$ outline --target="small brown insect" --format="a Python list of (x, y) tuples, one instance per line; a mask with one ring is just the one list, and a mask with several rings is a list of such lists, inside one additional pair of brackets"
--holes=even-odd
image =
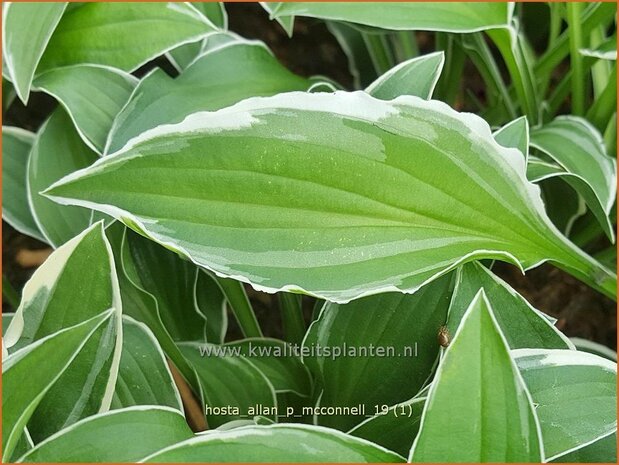
[(440, 346), (446, 348), (449, 346), (450, 342), (450, 335), (447, 326), (442, 325), (439, 329), (437, 337), (437, 340)]

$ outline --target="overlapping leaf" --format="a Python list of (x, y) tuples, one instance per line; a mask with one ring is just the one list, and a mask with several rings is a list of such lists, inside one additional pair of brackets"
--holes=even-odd
[(103, 151), (107, 137), (115, 117), (128, 100), (138, 80), (131, 75), (114, 68), (89, 64), (79, 64), (51, 70), (37, 77), (33, 84), (36, 89), (40, 89), (53, 96), (63, 105), (71, 117), (78, 132), (88, 146), (99, 153)]
[[(373, 414), (376, 405), (391, 405), (408, 400), (416, 395), (430, 377), (440, 349), (435, 337), (446, 320), (451, 293), (452, 274), (423, 287), (414, 294), (387, 293), (363, 298), (345, 305), (328, 304), (324, 307), (318, 320), (313, 323), (304, 341), (304, 348), (313, 354), (303, 358), (315, 375), (320, 407), (354, 407), (365, 404), (365, 414)], [(365, 419), (359, 411), (359, 416), (349, 415), (337, 415), (319, 416), (316, 421), (326, 426), (347, 430)], [(315, 352), (321, 348), (331, 352)], [(368, 348), (375, 348), (373, 353)]]
[(122, 344), (121, 305), (118, 283), (115, 272), (113, 259), (100, 222), (88, 229), (56, 250), (36, 272), (25, 287), (21, 303), (4, 337), (4, 343), (11, 353), (68, 327), (76, 325), (102, 314), (113, 308), (114, 314), (90, 336), (70, 366), (50, 389), (48, 395), (41, 400), (29, 423), (29, 430), (34, 440), (39, 441), (86, 416), (109, 409), (117, 377)]
[(544, 457), (539, 423), (534, 412), (531, 398), (514, 362), (510, 356), (508, 346), (494, 317), (490, 305), (482, 289), (475, 297), (462, 319), (462, 323), (446, 353), (430, 388), (421, 421), (420, 431), (411, 449), (410, 460), (418, 462), (540, 462)]
[(162, 124), (179, 123), (190, 114), (202, 110), (216, 110), (233, 104), (248, 97), (273, 95), (277, 93), (298, 90), (306, 90), (311, 86), (309, 81), (293, 74), (282, 66), (266, 47), (261, 43), (241, 40), (207, 52), (192, 64), (178, 77), (173, 79), (161, 70), (156, 70), (140, 81), (131, 99), (116, 120), (108, 141), (107, 153), (115, 152), (131, 139), (150, 129)]

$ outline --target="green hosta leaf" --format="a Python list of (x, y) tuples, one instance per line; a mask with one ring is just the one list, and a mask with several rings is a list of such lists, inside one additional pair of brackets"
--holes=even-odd
[[(440, 348), (435, 336), (446, 320), (451, 293), (452, 275), (441, 278), (423, 287), (413, 294), (388, 293), (367, 297), (345, 305), (328, 304), (324, 307), (318, 320), (313, 323), (304, 341), (304, 348), (314, 351), (318, 347), (340, 350), (341, 354), (322, 353), (312, 356), (304, 357), (304, 361), (314, 373), (317, 384), (320, 407), (354, 407), (365, 404), (365, 414), (373, 415), (375, 405), (391, 405), (408, 400), (418, 393), (431, 375)], [(317, 421), (326, 426), (347, 430), (365, 419), (360, 412), (360, 416), (346, 415), (318, 416)], [(368, 347), (375, 347), (377, 352), (369, 353)], [(350, 350), (358, 351), (354, 356)]]
[(147, 325), (154, 334), (166, 355), (194, 390), (198, 390), (199, 386), (194, 370), (181, 353), (162, 321), (157, 301), (155, 297), (134, 284), (127, 275), (126, 269), (133, 270), (135, 266), (130, 255), (126, 251), (127, 247), (123, 245), (126, 229), (120, 222), (114, 222), (105, 230), (110, 241), (115, 257), (116, 267), (120, 285), (121, 297), (123, 304), (123, 313)]
[(536, 347), (554, 349), (570, 349), (574, 347), (566, 337), (540, 312), (534, 308), (519, 294), (501, 279), (479, 263), (469, 263), (461, 267), (457, 273), (456, 285), (450, 306), (447, 326), (451, 334), (455, 333), (469, 305), (479, 290), (483, 288), (494, 311), (494, 315), (510, 348), (531, 348)]
[(327, 21), (326, 24), (328, 29), (338, 42), (348, 60), (348, 69), (353, 78), (355, 89), (366, 88), (376, 77), (376, 72), (361, 32), (355, 28), (347, 24), (334, 21)]
[(519, 368), (534, 401), (535, 409), (541, 425), (546, 458), (552, 460), (564, 454), (615, 432), (617, 428), (617, 374), (616, 363), (595, 355), (584, 352), (560, 350), (522, 349), (513, 352)]
[(570, 235), (575, 221), (587, 212), (587, 207), (585, 201), (573, 187), (567, 182), (565, 176), (550, 176), (540, 183), (542, 190), (542, 197), (550, 218), (557, 227), (566, 235)]
[(529, 153), (529, 126), (525, 116), (518, 118), (505, 125), (493, 134), (496, 141), (505, 147), (518, 149), (524, 156), (528, 169)]
[(533, 182), (539, 182), (549, 178), (561, 175), (565, 175), (567, 172), (562, 167), (555, 163), (547, 161), (535, 156), (530, 156), (527, 161), (527, 178)]
[(8, 2), (3, 4), (2, 41), (3, 75), (7, 75), (12, 82), (18, 95), (23, 102), (27, 103), (31, 86), (35, 71), (48, 43), (66, 8), (67, 2), (32, 3), (26, 2)]
[(29, 200), (32, 212), (41, 232), (49, 243), (54, 247), (58, 247), (85, 229), (91, 222), (92, 212), (86, 208), (66, 207), (60, 207), (39, 194), (54, 182), (66, 175), (91, 164), (99, 157), (87, 147), (74, 128), (71, 119), (63, 109), (57, 108), (39, 131), (31, 151), (28, 166), (27, 181)]
[(173, 252), (128, 230), (123, 245), (122, 253), (125, 257), (123, 261), (125, 272), (134, 285), (153, 296), (157, 302), (158, 312), (162, 322), (174, 341), (205, 341), (206, 318), (197, 308), (195, 298), (195, 288), (198, 270), (194, 264), (181, 258)]
[(616, 432), (572, 452), (571, 452), (561, 456), (550, 462), (565, 463), (617, 463), (617, 436)]
[(31, 415), (43, 397), (68, 368), (95, 330), (109, 320), (114, 310), (111, 310), (75, 326), (63, 329), (32, 344), (19, 350), (2, 361), (2, 399), (3, 403), (2, 416), (2, 446), (3, 451), (2, 460), (5, 462), (9, 460)]
[(480, 289), (463, 317), (461, 325), (445, 353), (431, 386), (421, 420), (420, 431), (411, 449), (410, 461), (419, 462), (540, 462), (543, 458), (539, 423), (534, 413), (530, 395), (514, 362), (510, 356), (507, 344), (484, 292)]
[(2, 126), (2, 195), (3, 201), (2, 218), (18, 231), (28, 235), (44, 242), (45, 240), (41, 234), (32, 215), (28, 201), (26, 181), (27, 177), (27, 167), (30, 151), (35, 137), (33, 133), (19, 128)]
[(340, 302), (385, 291), (413, 292), (425, 283), (469, 260), (483, 258), (501, 258), (529, 268), (549, 259), (609, 295), (616, 295), (616, 276), (569, 243), (547, 219), (537, 188), (525, 179), (524, 159), (519, 152), (499, 146), (493, 139), (487, 124), (473, 115), (457, 113), (442, 103), (405, 95), (386, 103), (362, 92), (298, 93), (251, 99), (219, 111), (196, 113), (177, 125), (162, 126), (144, 134), (116, 154), (105, 158), (55, 184), (46, 194), (62, 203), (87, 206), (108, 213), (145, 235), (191, 258), (194, 262), (222, 275), (249, 282), (257, 289), (271, 292), (281, 290), (304, 292)]
[(111, 251), (100, 222), (93, 226), (55, 251), (35, 273), (24, 289), (22, 300), (4, 338), (4, 345), (12, 352), (66, 328), (107, 312), (110, 307), (116, 310), (110, 321), (95, 331), (67, 369), (41, 401), (29, 422), (29, 431), (37, 442), (83, 417), (108, 409), (112, 400), (121, 353), (122, 333), (120, 326), (121, 312), (120, 294)]
[(425, 397), (417, 397), (408, 401), (388, 408), (386, 411), (381, 409), (381, 413), (367, 419), (349, 431), (350, 435), (366, 439), (404, 456), (408, 455), (413, 442), (419, 430), (421, 417), (426, 399)]
[(202, 110), (216, 110), (233, 104), (243, 99), (254, 96), (266, 96), (288, 91), (308, 89), (311, 84), (307, 79), (296, 76), (283, 67), (262, 43), (242, 41), (233, 43), (206, 53), (174, 80), (161, 70), (156, 70), (141, 81), (128, 104), (118, 116), (108, 142), (106, 153), (115, 152), (131, 139), (150, 129), (162, 124), (179, 123), (190, 114)]
[(251, 338), (225, 344), (233, 351), (238, 350), (240, 355), (244, 356), (267, 377), (277, 394), (289, 392), (306, 397), (311, 394), (311, 380), (307, 369), (286, 342), (268, 338)]
[(85, 4), (69, 11), (63, 16), (52, 37), (37, 69), (38, 74), (54, 68), (86, 63), (106, 65), (130, 72), (167, 51), (180, 45), (197, 40), (217, 28), (194, 7), (187, 3), (153, 2), (143, 4), (133, 3), (116, 3), (98, 2)]
[(513, 7), (506, 3), (476, 3), (464, 2), (456, 4), (446, 4), (435, 2), (414, 3), (410, 2), (396, 3), (367, 3), (357, 5), (353, 8), (345, 3), (337, 2), (327, 3), (289, 2), (280, 2), (278, 7), (273, 9), (272, 16), (276, 18), (291, 16), (306, 16), (324, 19), (345, 21), (388, 29), (407, 30), (411, 29), (453, 32), (470, 32), (499, 27), (507, 27), (512, 14)]
[(229, 431), (207, 433), (165, 449), (145, 459), (146, 462), (298, 462), (394, 463), (403, 462), (403, 458), (392, 452), (364, 440), (350, 436), (335, 430), (307, 425), (270, 425), (235, 428)]
[[(277, 419), (272, 411), (263, 410), (277, 408), (277, 403), (273, 386), (266, 376), (252, 363), (245, 357), (241, 355), (231, 354), (226, 346), (219, 346), (211, 344), (187, 343), (180, 343), (179, 348), (188, 361), (195, 367), (200, 383), (203, 403), (206, 407), (205, 412), (207, 423), (211, 429), (220, 426), (228, 421), (261, 415), (273, 420)], [(239, 412), (209, 412), (208, 408), (227, 408), (237, 407)], [(263, 411), (250, 410), (257, 407)]]
[(25, 462), (63, 462), (67, 463), (128, 462), (135, 462), (146, 456), (164, 448), (188, 439), (193, 435), (180, 411), (158, 406), (127, 408), (93, 416), (83, 420), (65, 429), (37, 446), (19, 460)]
[(401, 95), (414, 95), (426, 99), (430, 99), (441, 73), (444, 63), (445, 57), (443, 52), (437, 52), (419, 57), (413, 58), (398, 65), (381, 76), (366, 88), (366, 92), (375, 97), (380, 99), (389, 100), (397, 97)]
[(228, 317), (225, 297), (215, 279), (207, 273), (200, 271), (197, 276), (195, 290), (196, 305), (200, 312), (206, 319), (206, 326), (205, 330), (206, 336), (206, 340), (211, 343), (219, 344), (223, 343), (226, 335), (228, 324)]
[(561, 116), (531, 133), (531, 145), (544, 152), (553, 159), (567, 171), (565, 178), (581, 195), (600, 223), (604, 231), (611, 240), (614, 238), (612, 223), (608, 216), (615, 200), (617, 175), (615, 160), (607, 156), (602, 138), (598, 131), (594, 128), (584, 119), (571, 116)]
[(178, 390), (168, 367), (167, 362), (160, 346), (152, 332), (146, 325), (126, 316), (123, 316), (123, 344), (118, 376), (111, 407), (116, 409), (138, 405), (151, 405), (168, 406), (183, 411), (182, 402)]
[(104, 66), (87, 64), (79, 64), (49, 71), (37, 77), (33, 84), (35, 88), (43, 91), (55, 97), (66, 109), (74, 123), (78, 132), (88, 146), (99, 153), (103, 151), (107, 137), (114, 119), (128, 100), (138, 80), (131, 75), (114, 68)]

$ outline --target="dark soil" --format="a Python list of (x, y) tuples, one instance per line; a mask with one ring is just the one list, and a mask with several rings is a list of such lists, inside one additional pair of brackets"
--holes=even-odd
[[(615, 303), (563, 272), (549, 265), (544, 265), (523, 275), (514, 267), (503, 263), (496, 263), (493, 270), (510, 284), (537, 308), (557, 318), (559, 328), (569, 336), (576, 336), (595, 341), (616, 349), (617, 344), (616, 307)], [(267, 13), (256, 3), (234, 3), (226, 5), (229, 15), (230, 29), (248, 38), (263, 40), (273, 51), (280, 61), (295, 73), (305, 76), (321, 75), (332, 78), (347, 88), (352, 87), (352, 77), (348, 70), (346, 57), (335, 40), (321, 21), (309, 19), (299, 19), (295, 22), (294, 39), (290, 39), (278, 24), (269, 20)], [(3, 273), (19, 292), (34, 270), (22, 268), (15, 259), (18, 251), (38, 249), (46, 246), (35, 240), (21, 234), (2, 222)], [(24, 108), (19, 102), (15, 102), (4, 116), (4, 124), (15, 125), (35, 131), (55, 105), (53, 99), (35, 94), (28, 109)], [(249, 290), (251, 298), (265, 332), (270, 336), (281, 337), (281, 324), (276, 299), (269, 295)], [(304, 310), (309, 321), (313, 299), (306, 298), (304, 302)], [(479, 80), (471, 74), (470, 84), (469, 88), (477, 89)], [(3, 299), (3, 311), (14, 311)], [(231, 332), (236, 335), (238, 330), (231, 318)]]

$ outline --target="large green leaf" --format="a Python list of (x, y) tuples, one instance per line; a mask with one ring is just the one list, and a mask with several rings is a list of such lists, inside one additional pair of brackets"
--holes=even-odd
[(438, 52), (411, 59), (401, 63), (379, 77), (366, 88), (366, 92), (377, 98), (388, 100), (395, 98), (401, 95), (414, 95), (426, 99), (430, 99), (441, 73), (444, 63), (445, 58), (443, 52)]
[(143, 323), (137, 321), (127, 316), (123, 316), (123, 343), (118, 376), (112, 401), (111, 408), (116, 409), (139, 405), (151, 405), (168, 406), (182, 411), (183, 407), (179, 392), (173, 379), (164, 354), (151, 330)]
[[(438, 355), (440, 346), (435, 339), (439, 329), (445, 323), (450, 300), (452, 277), (451, 273), (423, 287), (413, 294), (386, 293), (368, 297), (346, 304), (328, 304), (322, 309), (319, 319), (312, 324), (304, 341), (304, 349), (312, 352), (312, 356), (304, 356), (304, 361), (314, 373), (318, 387), (319, 403), (321, 407), (355, 407), (362, 403), (366, 411), (355, 414), (318, 416), (316, 421), (326, 426), (347, 430), (365, 419), (364, 415), (374, 415), (375, 405), (391, 405), (408, 400), (418, 393), (430, 376)], [(322, 347), (331, 352), (314, 352)]]
[(228, 316), (227, 312), (226, 299), (215, 279), (206, 272), (199, 271), (197, 276), (195, 288), (195, 302), (198, 309), (206, 319), (206, 326), (205, 330), (206, 340), (211, 343), (219, 344), (223, 343), (226, 335), (228, 324)]
[(107, 312), (77, 325), (63, 329), (13, 353), (7, 358), (3, 360), (2, 367), (2, 445), (3, 453), (2, 458), (4, 462), (8, 461), (20, 438), (28, 420), (43, 397), (70, 365), (95, 330), (107, 321), (115, 310), (111, 309)]
[(37, 442), (83, 417), (109, 409), (118, 373), (122, 341), (120, 293), (111, 250), (103, 231), (102, 224), (98, 223), (57, 249), (37, 270), (24, 289), (22, 300), (6, 332), (4, 340), (5, 346), (12, 352), (66, 328), (107, 312), (110, 307), (116, 310), (110, 321), (95, 331), (68, 368), (41, 401), (29, 422), (29, 432)]
[(216, 29), (212, 23), (189, 3), (162, 2), (132, 3), (95, 2), (85, 4), (66, 12), (57, 27), (40, 62), (37, 74), (55, 68), (86, 63), (111, 66), (126, 71), (132, 71), (167, 51), (185, 43), (197, 40)]
[(528, 301), (501, 279), (479, 263), (469, 263), (461, 267), (457, 272), (456, 285), (453, 298), (450, 305), (447, 327), (453, 335), (461, 322), (462, 318), (474, 296), (483, 288), (494, 311), (494, 315), (510, 348), (514, 349), (525, 348), (574, 349), (573, 345), (541, 312), (530, 305)]
[(295, 75), (281, 65), (263, 43), (240, 41), (231, 43), (207, 52), (186, 69), (180, 76), (174, 79), (161, 70), (155, 70), (140, 82), (128, 104), (117, 117), (106, 148), (106, 153), (115, 152), (131, 139), (161, 124), (178, 123), (191, 113), (204, 110), (215, 110), (226, 107), (246, 98), (256, 96), (266, 96), (288, 91), (308, 89), (311, 84), (308, 80)]
[(67, 428), (38, 445), (19, 460), (23, 462), (53, 462), (76, 463), (118, 462), (135, 462), (146, 456), (164, 448), (188, 439), (193, 436), (182, 414), (178, 410), (157, 406), (127, 408), (89, 417)]
[(108, 134), (112, 126), (114, 119), (128, 100), (138, 80), (129, 74), (114, 68), (99, 65), (85, 64), (79, 64), (51, 70), (37, 77), (33, 84), (34, 88), (44, 91), (53, 96), (63, 105), (75, 124), (77, 131), (88, 146), (99, 153), (103, 151)]
[(616, 162), (613, 158), (607, 156), (602, 138), (598, 131), (584, 119), (571, 116), (561, 116), (549, 123), (533, 131), (531, 135), (531, 145), (544, 152), (562, 166), (567, 171), (563, 178), (578, 191), (598, 220), (604, 231), (611, 240), (614, 238), (614, 230), (609, 215), (615, 201), (617, 177)]
[(54, 182), (66, 175), (91, 164), (97, 159), (96, 153), (89, 149), (79, 136), (69, 116), (62, 108), (57, 108), (39, 131), (31, 151), (28, 166), (27, 181), (29, 201), (34, 218), (46, 240), (54, 247), (58, 247), (79, 233), (91, 223), (92, 212), (86, 208), (66, 207), (60, 207), (39, 194)]
[(407, 30), (411, 29), (453, 32), (470, 32), (499, 27), (507, 27), (512, 14), (513, 7), (507, 3), (471, 2), (464, 2), (453, 4), (434, 2), (369, 2), (357, 5), (353, 9), (347, 3), (337, 2), (322, 3), (296, 2), (280, 2), (278, 6), (273, 9), (272, 16), (276, 18), (291, 16), (307, 16), (325, 19), (338, 20), (356, 23), (388, 29), (400, 29)]
[(538, 188), (526, 180), (522, 154), (496, 144), (486, 123), (474, 115), (458, 113), (439, 102), (404, 96), (385, 102), (361, 92), (307, 93), (297, 92), (266, 98), (254, 98), (215, 112), (197, 112), (177, 125), (161, 126), (142, 135), (113, 156), (109, 156), (55, 184), (46, 194), (61, 203), (86, 206), (106, 212), (138, 231), (219, 274), (251, 283), (257, 290), (294, 290), (341, 302), (385, 291), (415, 292), (423, 284), (471, 259), (500, 258), (529, 268), (549, 259), (612, 297), (616, 296), (616, 276), (579, 250), (558, 232), (545, 215)]
[(3, 74), (10, 78), (22, 102), (27, 103), (33, 78), (38, 64), (52, 35), (66, 8), (68, 2), (51, 2), (47, 3), (29, 2), (5, 2), (2, 8), (2, 44)]
[[(277, 419), (272, 411), (255, 411), (257, 406), (262, 409), (273, 409), (277, 407), (274, 387), (265, 375), (247, 358), (229, 351), (229, 347), (210, 344), (186, 343), (179, 343), (179, 348), (188, 361), (193, 364), (200, 382), (203, 406), (206, 406), (205, 413), (208, 426), (214, 428), (232, 420), (251, 418), (259, 414), (273, 420)], [(213, 410), (212, 412), (207, 409), (225, 409), (229, 407), (237, 407), (239, 412)]]
[(347, 435), (338, 431), (309, 425), (271, 425), (242, 427), (220, 432), (210, 432), (165, 449), (145, 459), (146, 462), (162, 463), (167, 462), (309, 462), (384, 463), (403, 462), (402, 457), (367, 441)]
[(2, 126), (2, 218), (17, 230), (45, 242), (36, 224), (29, 206), (26, 182), (27, 176), (27, 167), (30, 151), (35, 137), (33, 133), (16, 127)]
[(516, 365), (510, 356), (509, 349), (484, 292), (480, 289), (466, 312), (451, 344), (446, 351), (431, 386), (422, 416), (420, 431), (411, 449), (410, 460), (416, 462), (540, 462), (544, 459), (539, 422), (535, 415), (531, 398)]
[(534, 401), (535, 410), (541, 424), (546, 460), (552, 460), (615, 432), (617, 428), (617, 372), (616, 363), (595, 355), (584, 352), (560, 350), (522, 349), (513, 352), (517, 364)]

